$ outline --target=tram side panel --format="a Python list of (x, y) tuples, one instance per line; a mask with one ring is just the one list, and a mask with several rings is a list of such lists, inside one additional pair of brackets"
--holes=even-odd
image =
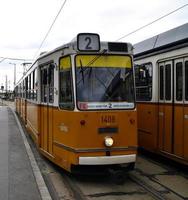
[(26, 109), (27, 115), (27, 126), (26, 124), (27, 129), (31, 135), (32, 139), (34, 140), (37, 145), (39, 141), (38, 134), (39, 136), (39, 120), (38, 113), (39, 107), (36, 103), (29, 101), (27, 101), (27, 105)]
[(23, 107), (24, 105), (23, 117), (24, 123), (27, 124), (27, 100), (25, 98), (23, 104), (24, 104)]
[(15, 99), (15, 106), (17, 114), (18, 112), (19, 108), (18, 104), (19, 106), (19, 100), (17, 96)]
[[(187, 52), (186, 48), (180, 51), (176, 50), (162, 54), (150, 57), (136, 61), (139, 63), (139, 68), (142, 74), (144, 69), (143, 66), (149, 62), (153, 61), (153, 69), (154, 71), (152, 79), (152, 86), (153, 90), (152, 93), (154, 100), (147, 101), (141, 102), (137, 101), (138, 111), (138, 123), (139, 145), (145, 149), (161, 154), (184, 164), (188, 164), (188, 114), (187, 104), (188, 98), (187, 92), (188, 84), (188, 66), (187, 57), (183, 52)], [(139, 89), (140, 85), (137, 84), (137, 97), (142, 94)], [(143, 81), (141, 75), (136, 77), (139, 78)], [(149, 75), (145, 70), (144, 75)], [(155, 106), (155, 110), (150, 108)], [(141, 82), (145, 84), (147, 82)]]
[(180, 105), (175, 105), (174, 112), (174, 121), (177, 123), (174, 123), (174, 154), (180, 157), (181, 157), (185, 156), (183, 155), (184, 141), (184, 134), (186, 134), (186, 132), (184, 132), (183, 127), (184, 119), (183, 121), (184, 117), (183, 106), (182, 104)]
[(27, 106), (27, 100), (24, 98), (20, 98), (20, 103), (21, 101), (20, 105), (21, 103), (21, 115), (20, 115), (23, 122), (26, 124), (27, 119), (26, 121)]
[(40, 137), (40, 141), (39, 145), (41, 149), (44, 153), (46, 152), (48, 154), (53, 156), (53, 129), (52, 129), (54, 125), (53, 118), (55, 117), (54, 114), (54, 107), (45, 105), (40, 105), (39, 112), (39, 123)]
[(138, 144), (140, 147), (144, 147), (146, 149), (154, 151), (157, 149), (157, 145), (158, 143), (157, 138), (158, 132), (157, 134), (158, 127), (157, 129), (158, 121), (158, 105), (154, 103), (143, 103), (139, 102), (137, 103), (138, 127)]
[(139, 147), (143, 147), (148, 150), (155, 151), (156, 151), (158, 143), (158, 104), (151, 95), (156, 93), (156, 90), (152, 83), (156, 84), (157, 80), (155, 81), (154, 82), (153, 78), (157, 79), (156, 72), (157, 74), (156, 68), (155, 70), (154, 65), (151, 61), (151, 59), (145, 59), (147, 60), (135, 62), (135, 72), (136, 92), (137, 104), (138, 126), (138, 141)]
[(184, 118), (183, 122), (184, 126), (184, 135), (183, 139), (184, 143), (183, 148), (183, 153), (186, 160), (188, 161), (188, 144), (187, 146), (188, 142), (188, 104), (186, 104), (184, 108)]
[(185, 85), (184, 87), (185, 93), (184, 97), (185, 95), (184, 111), (183, 125), (184, 129), (183, 132), (184, 130), (184, 135), (183, 139), (184, 143), (183, 148), (183, 153), (186, 160), (188, 161), (188, 144), (187, 146), (188, 142), (188, 58), (187, 56), (184, 60), (184, 71), (185, 75), (184, 79)]

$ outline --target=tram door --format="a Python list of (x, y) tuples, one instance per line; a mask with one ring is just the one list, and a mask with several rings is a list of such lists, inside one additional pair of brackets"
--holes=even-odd
[(188, 159), (188, 58), (187, 56), (184, 60), (184, 73), (185, 75), (183, 81), (184, 79), (184, 88), (183, 86), (184, 94), (184, 123), (183, 121), (184, 129), (184, 157), (187, 161)]
[(40, 146), (42, 149), (50, 154), (54, 153), (53, 152), (52, 146), (53, 142), (53, 137), (52, 133), (53, 129), (53, 122), (52, 124), (53, 118), (53, 112), (54, 92), (54, 67), (53, 63), (42, 67), (40, 72), (41, 76), (41, 102), (42, 104), (40, 108), (40, 131), (41, 135)]
[(188, 58), (184, 58), (180, 59), (176, 59), (172, 61), (159, 63), (159, 140), (158, 142), (160, 150), (173, 154), (176, 156), (188, 159), (188, 99)]
[(169, 152), (167, 153), (172, 153), (172, 148), (173, 136), (172, 132), (173, 128), (172, 129), (173, 117), (173, 99), (172, 101), (173, 91), (172, 89), (173, 85), (173, 69), (172, 62), (162, 62), (164, 63), (159, 63), (159, 121), (158, 119), (159, 125), (159, 135), (158, 133), (159, 139), (158, 143), (159, 145), (159, 149), (162, 151)]

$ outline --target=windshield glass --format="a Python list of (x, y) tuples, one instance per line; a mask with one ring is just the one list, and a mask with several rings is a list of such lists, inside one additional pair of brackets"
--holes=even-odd
[(107, 55), (76, 55), (76, 78), (77, 100), (78, 108), (83, 110), (92, 109), (127, 109), (134, 108), (134, 85), (132, 67), (131, 57), (127, 56)]

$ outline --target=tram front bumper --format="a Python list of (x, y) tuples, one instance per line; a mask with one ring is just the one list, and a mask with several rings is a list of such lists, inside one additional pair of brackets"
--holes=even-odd
[(121, 164), (132, 163), (136, 161), (136, 154), (130, 154), (132, 155), (127, 155), (111, 156), (105, 156), (89, 157), (79, 157), (79, 165), (106, 165), (117, 164)]

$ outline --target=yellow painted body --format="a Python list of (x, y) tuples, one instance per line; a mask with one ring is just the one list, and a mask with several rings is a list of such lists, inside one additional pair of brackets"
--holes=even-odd
[[(27, 123), (26, 127), (42, 153), (52, 161), (66, 170), (71, 171), (71, 165), (78, 165), (79, 156), (106, 156), (106, 148), (104, 144), (104, 139), (106, 136), (110, 136), (114, 139), (114, 143), (113, 147), (108, 149), (111, 153), (111, 155), (121, 155), (136, 154), (137, 150), (137, 114), (135, 110), (117, 111), (97, 111), (93, 112), (91, 111), (83, 112), (65, 111), (58, 108), (43, 105), (39, 105), (29, 102), (21, 105), (27, 105), (26, 109), (21, 108), (27, 111)], [(99, 133), (98, 128), (104, 127), (118, 127), (118, 133)], [(115, 116), (116, 121), (112, 123), (101, 121), (101, 116)], [(85, 121), (84, 126), (80, 121)], [(15, 106), (19, 106), (17, 102)]]
[[(100, 120), (101, 115), (109, 115), (111, 113), (100, 112), (66, 112), (55, 109), (54, 112), (53, 125), (54, 123), (54, 153), (55, 157), (60, 158), (64, 150), (64, 148), (60, 145), (62, 144), (75, 150), (81, 150), (86, 149), (85, 153), (77, 153), (73, 154), (68, 151), (66, 157), (64, 159), (66, 169), (69, 170), (71, 163), (77, 165), (79, 156), (106, 156), (105, 151), (94, 151), (92, 150), (99, 149), (107, 149), (104, 145), (104, 140), (105, 136), (110, 135), (114, 140), (114, 142), (111, 155), (121, 155), (125, 154), (136, 153), (137, 142), (136, 129), (136, 112), (129, 111), (119, 112), (111, 112), (112, 115), (114, 113), (117, 115), (118, 121), (117, 125), (119, 130), (118, 133), (109, 134), (107, 133), (99, 134), (97, 129), (101, 127)], [(127, 147), (129, 151), (121, 151), (117, 152), (113, 151), (114, 147)], [(111, 124), (104, 124), (102, 127), (111, 127)], [(81, 120), (85, 120), (85, 125), (81, 125), (80, 122)], [(130, 152), (129, 147), (135, 147), (134, 151)], [(132, 125), (131, 120), (135, 120)], [(89, 154), (87, 151), (87, 149), (91, 151)]]
[(145, 149), (155, 151), (157, 148), (157, 134), (158, 112), (158, 108), (155, 104), (137, 103), (138, 124), (138, 145), (145, 148)]
[(188, 115), (188, 106), (180, 104), (166, 104), (144, 103), (137, 103), (138, 119), (138, 142), (139, 146), (144, 148), (150, 151), (159, 153), (185, 164), (188, 164), (188, 119), (183, 116)]

